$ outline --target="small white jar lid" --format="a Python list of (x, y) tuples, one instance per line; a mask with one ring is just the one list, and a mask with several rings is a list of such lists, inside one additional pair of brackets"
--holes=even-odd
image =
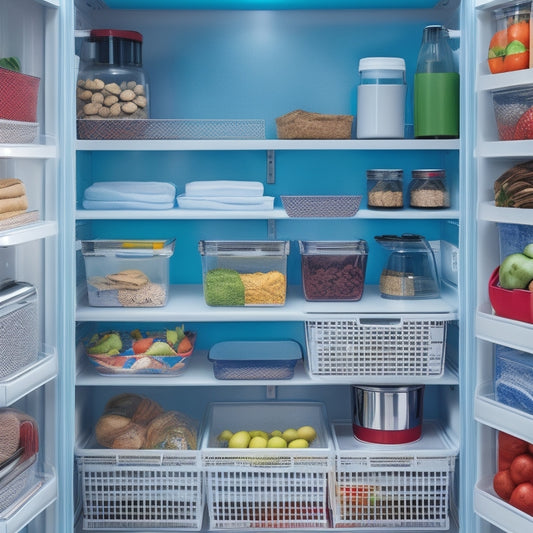
[(405, 71), (405, 61), (403, 58), (395, 57), (368, 57), (360, 59), (359, 64), (359, 72), (369, 70), (398, 70)]

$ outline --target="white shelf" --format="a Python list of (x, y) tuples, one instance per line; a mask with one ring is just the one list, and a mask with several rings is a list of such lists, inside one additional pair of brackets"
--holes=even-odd
[(479, 204), (478, 219), (489, 221), (519, 224), (533, 225), (533, 221), (532, 210), (525, 208), (499, 207), (495, 206), (493, 201), (487, 201)]
[(36, 159), (55, 159), (58, 154), (56, 144), (0, 144), (0, 158)]
[(478, 91), (483, 91), (503, 89), (525, 85), (531, 85), (533, 82), (531, 75), (531, 71), (528, 69), (523, 69), (523, 70), (508, 72), (497, 74), (488, 74), (479, 76), (477, 82), (477, 87)]
[(53, 221), (42, 221), (3, 231), (0, 231), (0, 246), (12, 246), (34, 241), (56, 235), (58, 230), (57, 222)]
[(27, 394), (48, 382), (57, 376), (57, 358), (55, 353), (42, 354), (36, 362), (25, 369), (21, 372), (3, 381), (0, 381), (0, 407), (4, 407), (12, 404)]
[(202, 285), (171, 285), (167, 306), (150, 308), (102, 307), (89, 307), (85, 294), (76, 311), (76, 320), (88, 322), (93, 321), (125, 321), (150, 322), (179, 321), (226, 322), (231, 321), (244, 322), (267, 321), (299, 321), (319, 319), (321, 317), (340, 319), (344, 316), (362, 315), (383, 316), (385, 308), (387, 315), (407, 315), (411, 318), (419, 317), (427, 318), (427, 314), (439, 314), (442, 319), (453, 320), (457, 318), (457, 308), (454, 300), (445, 293), (442, 298), (431, 299), (403, 300), (385, 299), (381, 297), (377, 286), (365, 286), (362, 299), (357, 302), (309, 302), (304, 299), (300, 287), (288, 287), (286, 303), (282, 306), (248, 307), (211, 307), (204, 303)]
[(197, 151), (212, 150), (216, 151), (229, 150), (237, 151), (242, 150), (388, 150), (459, 150), (460, 144), (459, 139), (443, 140), (409, 139), (365, 140), (292, 140), (264, 139), (260, 140), (116, 140), (77, 140), (75, 146), (78, 151)]
[(512, 434), (529, 442), (533, 433), (533, 415), (530, 415), (525, 412), (500, 403), (495, 400), (492, 383), (483, 383), (477, 389), (474, 405), (474, 416), (477, 421), (498, 430)]
[(41, 513), (57, 499), (57, 480), (55, 474), (50, 471), (46, 471), (38, 476), (42, 482), (38, 489), (27, 497), (27, 501), (11, 513), (0, 518), (0, 533), (16, 533), (22, 530), (27, 524)]
[(516, 141), (498, 141), (480, 142), (475, 154), (477, 158), (516, 158), (521, 157), (531, 159), (531, 155), (533, 152), (533, 140), (518, 140)]
[(478, 310), (476, 317), (476, 334), (478, 338), (491, 342), (507, 346), (525, 352), (533, 353), (533, 346), (531, 341), (533, 338), (533, 324), (518, 321), (504, 318), (492, 314), (487, 310)]
[[(282, 207), (271, 210), (245, 211), (223, 211), (173, 208), (166, 210), (76, 210), (76, 220), (234, 220), (238, 219), (249, 220), (284, 220), (288, 219), (295, 220), (300, 218), (290, 218)], [(354, 219), (414, 219), (418, 220), (439, 219), (447, 220), (459, 218), (459, 211), (454, 209), (430, 210), (419, 210), (406, 208), (397, 210), (380, 210), (360, 209), (355, 216), (349, 218)], [(345, 220), (348, 218), (325, 217), (314, 217), (313, 220)]]
[[(327, 379), (320, 379), (309, 375), (303, 361), (298, 362), (295, 368), (294, 378), (286, 380), (219, 380), (214, 377), (212, 364), (208, 359), (206, 351), (195, 351), (192, 356), (189, 365), (183, 374), (178, 376), (152, 375), (100, 375), (86, 357), (76, 378), (76, 386), (172, 386), (254, 386), (349, 385), (354, 382), (354, 377), (343, 377)], [(396, 384), (412, 384), (414, 378), (417, 383), (428, 384), (445, 384), (454, 385), (458, 383), (457, 372), (450, 368), (446, 368), (442, 377), (401, 377), (357, 376), (357, 382), (363, 384), (382, 384), (390, 382)]]
[(523, 533), (533, 530), (533, 518), (508, 504), (496, 495), (492, 487), (492, 478), (484, 478), (478, 482), (474, 490), (474, 511), (480, 515), (486, 520), (495, 525), (503, 531), (514, 533), (519, 532)]

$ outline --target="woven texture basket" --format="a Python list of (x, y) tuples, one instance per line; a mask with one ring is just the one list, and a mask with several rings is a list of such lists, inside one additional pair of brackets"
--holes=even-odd
[(27, 75), (7, 69), (0, 68), (0, 86), (2, 89), (0, 92), (0, 118), (11, 120), (27, 122), (36, 122), (38, 95), (40, 78)]
[(280, 117), (276, 118), (277, 132), (278, 138), (283, 139), (351, 139), (353, 116), (349, 115), (334, 115), (309, 112), (301, 110), (295, 110)]

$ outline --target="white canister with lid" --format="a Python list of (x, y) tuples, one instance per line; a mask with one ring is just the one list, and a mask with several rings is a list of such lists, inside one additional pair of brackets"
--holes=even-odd
[(364, 139), (391, 138), (404, 138), (406, 89), (405, 72), (405, 62), (403, 58), (391, 57), (366, 57), (359, 61), (360, 84), (357, 89), (357, 138)]

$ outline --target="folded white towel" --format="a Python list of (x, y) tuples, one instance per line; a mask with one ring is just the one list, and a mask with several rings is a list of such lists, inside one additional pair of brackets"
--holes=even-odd
[(127, 209), (144, 210), (160, 210), (171, 209), (175, 207), (175, 202), (174, 199), (169, 202), (151, 202), (121, 201), (87, 200), (83, 200), (83, 209), (100, 210), (123, 210)]
[(178, 207), (185, 209), (200, 209), (223, 210), (239, 210), (243, 211), (254, 210), (268, 210), (273, 209), (274, 197), (265, 196), (253, 197), (190, 197), (186, 195), (179, 195), (177, 198)]
[(126, 201), (156, 203), (165, 203), (174, 202), (176, 191), (175, 185), (171, 183), (151, 181), (134, 182), (128, 181), (112, 181), (108, 182), (97, 182), (85, 189), (84, 196), (84, 200), (97, 201)]
[(190, 182), (185, 185), (185, 196), (215, 197), (234, 196), (247, 197), (252, 196), (254, 197), (263, 195), (264, 189), (262, 182), (250, 181), (226, 180), (209, 180), (207, 181), (194, 181)]

